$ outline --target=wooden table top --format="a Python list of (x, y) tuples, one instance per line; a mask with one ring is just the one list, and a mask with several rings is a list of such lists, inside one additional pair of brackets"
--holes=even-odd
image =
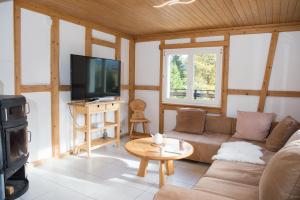
[(193, 146), (187, 142), (183, 142), (183, 151), (179, 151), (179, 140), (171, 138), (164, 138), (165, 147), (164, 145), (161, 149), (161, 147), (155, 146), (153, 145), (153, 141), (151, 137), (147, 138), (144, 138), (132, 140), (130, 141), (125, 144), (125, 149), (131, 154), (138, 157), (145, 158), (151, 160), (176, 160), (185, 158), (189, 156), (193, 153)]

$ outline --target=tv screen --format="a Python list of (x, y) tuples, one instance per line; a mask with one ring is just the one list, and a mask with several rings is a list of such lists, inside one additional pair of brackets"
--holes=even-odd
[(76, 55), (71, 54), (71, 99), (73, 100), (92, 99), (111, 96), (120, 96), (120, 61), (116, 60), (100, 58), (84, 56)]

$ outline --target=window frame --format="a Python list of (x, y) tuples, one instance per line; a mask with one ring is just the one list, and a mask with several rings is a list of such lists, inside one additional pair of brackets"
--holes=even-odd
[[(221, 103), (222, 91), (221, 93), (222, 85), (222, 81), (223, 59), (223, 47), (211, 47), (191, 48), (169, 49), (163, 49), (163, 72), (162, 77), (163, 75), (162, 86), (162, 103), (169, 104), (191, 105), (196, 106), (220, 107), (221, 107)], [(216, 62), (216, 78), (215, 99), (213, 100), (207, 101), (199, 99), (193, 99), (194, 65), (194, 55), (200, 54), (202, 53), (216, 53), (217, 57)], [(170, 87), (170, 68), (168, 60), (169, 55), (188, 55), (187, 72), (187, 95), (185, 99), (168, 98)]]

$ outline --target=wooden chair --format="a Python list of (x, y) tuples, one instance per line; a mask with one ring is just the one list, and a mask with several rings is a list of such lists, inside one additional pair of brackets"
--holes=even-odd
[[(132, 101), (129, 106), (132, 112), (132, 115), (130, 119), (130, 125), (131, 123), (130, 132), (130, 138), (133, 139), (145, 137), (149, 137), (150, 136), (149, 125), (150, 121), (149, 120), (145, 118), (144, 113), (145, 107), (146, 109), (146, 104), (143, 100), (139, 99), (136, 99)], [(135, 127), (137, 123), (141, 123), (143, 126), (143, 133), (141, 133), (135, 132)]]

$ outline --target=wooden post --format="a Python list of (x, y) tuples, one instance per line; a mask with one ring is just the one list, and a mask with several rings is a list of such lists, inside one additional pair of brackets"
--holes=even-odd
[(85, 55), (88, 56), (92, 56), (92, 29), (88, 27), (86, 27), (85, 34)]
[[(130, 40), (129, 49), (129, 96), (128, 107), (130, 103), (130, 102), (134, 100), (135, 96), (135, 88), (134, 90), (135, 82), (135, 40)], [(128, 110), (128, 120), (129, 118), (128, 125), (128, 131), (130, 126), (131, 128), (130, 119), (132, 113), (129, 107)]]
[(269, 50), (266, 67), (265, 70), (264, 78), (261, 90), (259, 102), (257, 111), (259, 112), (263, 112), (264, 111), (265, 103), (267, 95), (270, 79), (272, 70), (274, 57), (275, 55), (276, 49), (279, 33), (277, 32), (273, 32), (272, 35)]
[(223, 61), (222, 78), (222, 89), (221, 106), (221, 111), (222, 115), (226, 116), (227, 112), (227, 106), (228, 88), (228, 82), (229, 64), (229, 56), (230, 40), (230, 36), (229, 34), (225, 34), (225, 36), (224, 40), (229, 43), (228, 44), (228, 45), (223, 47)]
[(121, 38), (118, 34), (116, 37), (115, 53), (115, 59), (117, 60), (121, 60)]
[(165, 41), (163, 39), (160, 43), (160, 74), (159, 91), (159, 132), (162, 133), (163, 133), (164, 129), (164, 110), (162, 102), (162, 95), (163, 75), (163, 66), (164, 60), (163, 49), (161, 48), (165, 43)]
[(60, 147), (59, 126), (59, 19), (55, 17), (52, 17), (51, 36), (51, 109), (52, 131), (52, 153), (53, 157), (59, 157), (60, 153)]
[(20, 20), (21, 14), (21, 8), (15, 4), (17, 3), (15, 1), (14, 3), (14, 63), (15, 87), (15, 94), (17, 95), (21, 94), (21, 88), (20, 90), (21, 82), (21, 18)]

